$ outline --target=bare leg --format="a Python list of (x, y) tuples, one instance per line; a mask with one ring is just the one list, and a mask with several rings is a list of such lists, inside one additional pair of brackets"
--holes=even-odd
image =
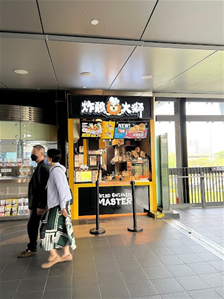
[(64, 248), (63, 246), (63, 255), (60, 257), (65, 257), (69, 255), (70, 255), (70, 253), (69, 246), (65, 246)]
[(49, 256), (48, 261), (51, 261), (55, 259), (58, 255), (56, 250), (54, 249), (53, 249), (49, 251)]
[(57, 253), (55, 249), (49, 251), (49, 255), (48, 262), (45, 263), (40, 266), (44, 269), (47, 269), (51, 267), (55, 264), (61, 262), (61, 258)]

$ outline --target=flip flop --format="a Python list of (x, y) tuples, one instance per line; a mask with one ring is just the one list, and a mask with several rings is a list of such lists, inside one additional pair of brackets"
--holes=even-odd
[(51, 267), (55, 264), (61, 262), (61, 258), (58, 254), (53, 260), (45, 263), (40, 266), (44, 269), (47, 269)]

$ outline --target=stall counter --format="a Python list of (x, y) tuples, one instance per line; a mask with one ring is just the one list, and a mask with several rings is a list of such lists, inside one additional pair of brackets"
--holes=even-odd
[[(110, 216), (132, 215), (132, 191), (130, 182), (108, 181), (104, 181), (99, 183), (99, 192), (100, 214), (101, 217)], [(95, 216), (96, 183), (75, 183), (73, 186), (74, 202), (71, 208), (71, 212), (72, 220)], [(152, 182), (148, 181), (135, 181), (135, 187), (136, 209), (137, 215), (142, 213), (147, 214), (150, 209), (150, 201), (153, 197), (153, 187)]]

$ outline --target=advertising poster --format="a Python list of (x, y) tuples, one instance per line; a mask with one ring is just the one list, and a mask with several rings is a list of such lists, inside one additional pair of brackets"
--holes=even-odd
[(80, 137), (83, 138), (96, 138), (101, 136), (102, 132), (102, 122), (90, 121), (81, 121), (80, 126), (81, 134), (80, 132)]
[(92, 180), (92, 172), (90, 171), (78, 171), (74, 174), (76, 175), (75, 181), (78, 182), (91, 182)]
[(148, 131), (148, 122), (136, 123), (131, 122), (133, 123), (118, 122), (115, 127), (114, 136), (115, 139), (143, 139), (147, 137)]
[(114, 134), (115, 122), (110, 121), (106, 122), (108, 121), (103, 121), (102, 124), (102, 132), (101, 139), (112, 139), (114, 138)]

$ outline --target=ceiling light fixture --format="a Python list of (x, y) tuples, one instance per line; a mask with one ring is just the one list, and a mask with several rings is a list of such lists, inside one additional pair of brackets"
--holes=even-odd
[(152, 75), (142, 75), (141, 78), (144, 79), (151, 79), (152, 77)]
[(94, 75), (90, 72), (83, 72), (79, 75), (87, 77), (93, 76)]
[(14, 70), (15, 73), (21, 75), (29, 74), (28, 73), (28, 71), (24, 70), (17, 69), (19, 70)]
[(92, 26), (93, 25), (96, 25), (100, 22), (98, 20), (94, 19), (92, 20), (91, 21)]

